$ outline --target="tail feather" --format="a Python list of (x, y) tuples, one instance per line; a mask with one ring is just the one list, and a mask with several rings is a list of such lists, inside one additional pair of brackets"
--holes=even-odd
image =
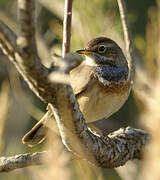
[(50, 110), (49, 110), (35, 126), (26, 134), (24, 136), (22, 139), (23, 144), (27, 144), (28, 146), (32, 147), (42, 142), (47, 136), (49, 129), (47, 125), (48, 121), (50, 121), (50, 117), (51, 118), (53, 119), (53, 115)]
[(26, 134), (25, 135), (22, 139), (22, 141), (23, 143), (29, 145), (27, 146), (31, 146), (31, 147), (36, 145), (40, 143), (45, 139), (47, 135), (48, 129), (43, 123), (39, 123), (38, 125), (38, 123)]

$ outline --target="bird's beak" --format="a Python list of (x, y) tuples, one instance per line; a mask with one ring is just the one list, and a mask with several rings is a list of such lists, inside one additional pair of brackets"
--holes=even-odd
[(77, 50), (76, 53), (85, 55), (89, 55), (93, 53), (84, 49), (81, 50)]
[(85, 54), (86, 51), (83, 49), (81, 50), (77, 50), (76, 53), (81, 54)]

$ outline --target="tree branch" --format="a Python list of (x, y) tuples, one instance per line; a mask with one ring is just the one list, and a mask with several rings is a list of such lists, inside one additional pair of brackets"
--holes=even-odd
[[(107, 158), (114, 162), (109, 163), (108, 159), (108, 164), (105, 164), (105, 161), (102, 167), (104, 168), (109, 167), (107, 168), (117, 167), (125, 164), (128, 160), (136, 158), (136, 159), (140, 159), (142, 154), (142, 149), (141, 151), (142, 146), (146, 143), (147, 137), (147, 133), (144, 131), (136, 129), (133, 129), (129, 127), (127, 128), (121, 129), (115, 132), (109, 136), (110, 138), (109, 142), (103, 142), (106, 146), (106, 150)], [(44, 163), (44, 159), (47, 157), (49, 152), (45, 151), (41, 152), (31, 153), (17, 155), (9, 157), (1, 157), (0, 160), (0, 172), (6, 172), (11, 171), (15, 169), (27, 167), (27, 166), (40, 165)], [(114, 146), (115, 150), (116, 151), (111, 151), (111, 146)], [(113, 156), (117, 158), (113, 158), (111, 158), (114, 153), (116, 154)], [(117, 164), (117, 160), (118, 158), (119, 164)], [(129, 143), (130, 139), (132, 141)], [(139, 139), (139, 141), (136, 140)], [(121, 154), (121, 156), (118, 155)], [(138, 147), (140, 148), (135, 148)]]
[(31, 55), (33, 56), (37, 55), (36, 39), (35, 37), (36, 27), (35, 29), (36, 24), (35, 19), (35, 0), (18, 0), (18, 12), (19, 30), (19, 35), (17, 41), (17, 45), (18, 43), (19, 47), (25, 49), (25, 53), (26, 51), (31, 57)]
[(71, 27), (72, 11), (72, 0), (65, 0), (65, 6), (64, 15), (63, 30), (63, 37), (62, 52), (62, 57), (64, 57), (68, 52), (69, 54), (70, 48), (70, 43), (71, 31)]
[[(75, 153), (82, 158), (84, 158), (96, 165), (96, 166), (106, 168), (112, 168), (120, 166), (125, 164), (128, 160), (133, 159), (140, 159), (143, 151), (144, 146), (148, 141), (148, 136), (146, 132), (141, 130), (138, 130), (130, 128), (123, 128), (117, 131), (105, 136), (101, 136), (90, 130), (85, 123), (84, 117), (80, 111), (78, 103), (77, 103), (71, 87), (67, 85), (62, 87), (60, 84), (57, 93), (57, 102), (58, 106), (52, 107), (53, 113), (58, 125), (59, 130), (64, 144), (72, 153)], [(68, 108), (69, 105), (69, 110)]]
[(44, 151), (42, 152), (30, 153), (24, 154), (20, 154), (15, 156), (7, 157), (1, 157), (0, 160), (0, 172), (7, 172), (11, 171), (15, 169), (22, 168), (29, 166), (35, 165), (39, 165), (43, 164), (44, 158), (46, 157), (47, 153), (48, 152)]
[(50, 102), (51, 98), (50, 96), (51, 92), (48, 93), (48, 91), (52, 91), (52, 88), (50, 88), (54, 85), (48, 80), (48, 76), (50, 72), (51, 71), (41, 64), (40, 60), (37, 56), (35, 57), (29, 54), (29, 55), (19, 47), (17, 46), (16, 41), (17, 37), (16, 36), (10, 28), (2, 22), (0, 22), (0, 46), (4, 54), (8, 56), (9, 60), (14, 64), (19, 72), (23, 77), (25, 79), (29, 86), (39, 98), (45, 102)]
[(120, 15), (123, 28), (124, 37), (125, 41), (127, 56), (127, 57), (129, 64), (131, 72), (131, 76), (132, 80), (134, 80), (135, 72), (135, 55), (134, 48), (133, 44), (132, 35), (129, 24), (128, 20), (127, 11), (125, 0), (117, 0), (117, 1), (119, 8)]

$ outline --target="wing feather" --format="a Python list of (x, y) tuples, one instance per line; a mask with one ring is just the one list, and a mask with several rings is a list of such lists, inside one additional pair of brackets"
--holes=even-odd
[(70, 73), (71, 85), (76, 96), (77, 95), (81, 93), (85, 90), (86, 90), (89, 82), (93, 74), (92, 67), (89, 66), (84, 63), (86, 62), (82, 62), (79, 66), (73, 69)]

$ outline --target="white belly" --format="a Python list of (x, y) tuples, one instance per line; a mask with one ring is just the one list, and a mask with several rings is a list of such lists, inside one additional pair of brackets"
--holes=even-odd
[(84, 93), (77, 98), (81, 110), (85, 118), (87, 123), (95, 121), (103, 118), (107, 118), (120, 109), (127, 99), (129, 95), (130, 90), (128, 90), (122, 93), (116, 94), (118, 93), (99, 93), (99, 89), (100, 88), (96, 87)]

